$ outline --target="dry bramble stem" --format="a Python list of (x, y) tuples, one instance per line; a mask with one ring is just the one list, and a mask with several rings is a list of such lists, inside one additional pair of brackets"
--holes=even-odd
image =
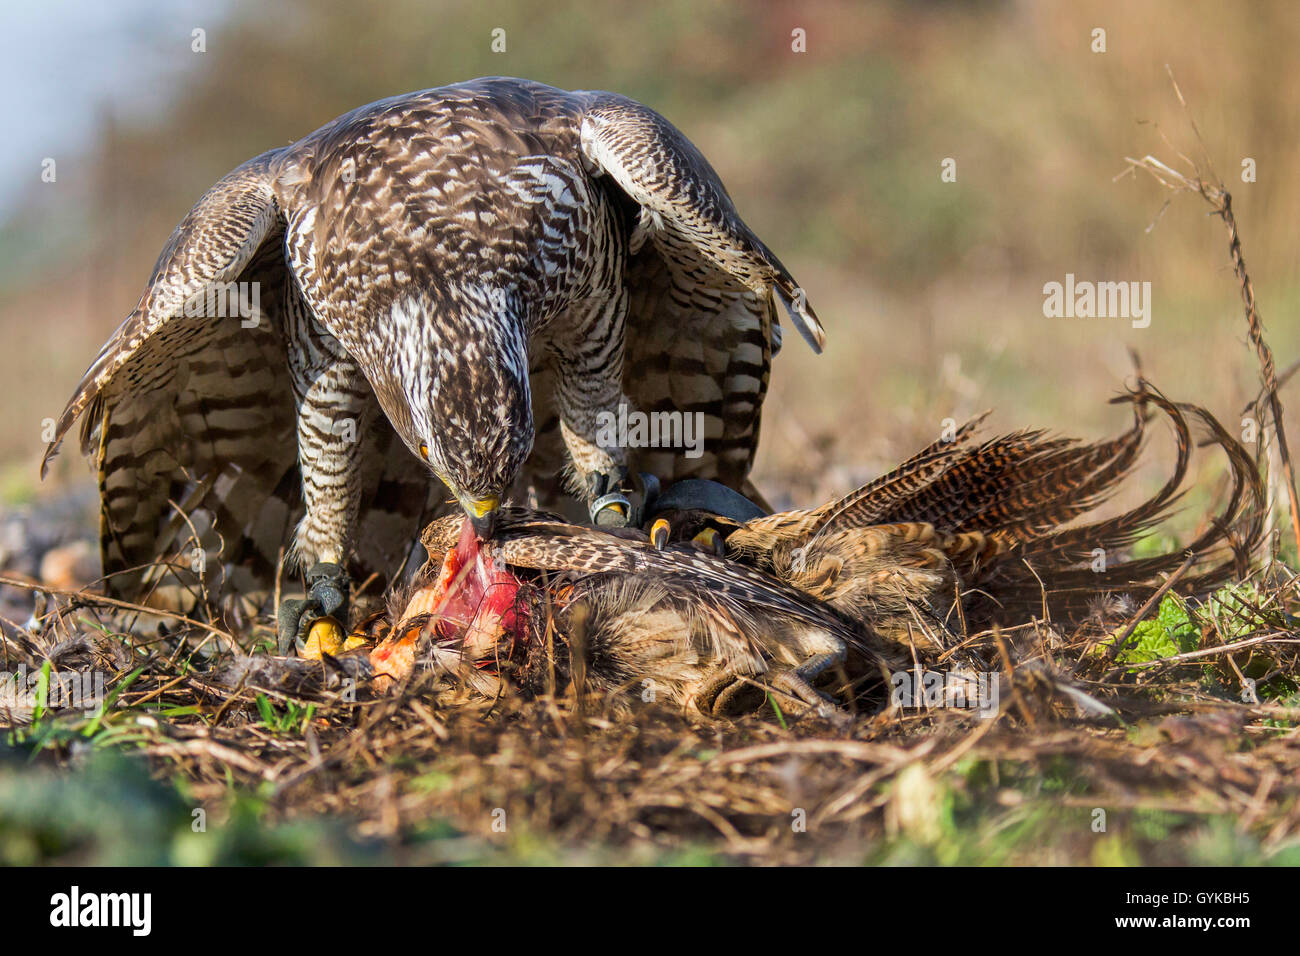
[[(1279, 383), (1272, 351), (1265, 340), (1252, 282), (1244, 261), (1238, 227), (1232, 209), (1232, 198), (1224, 184), (1214, 171), (1195, 122), (1188, 112), (1188, 120), (1207, 160), (1210, 177), (1203, 177), (1197, 165), (1185, 156), (1180, 157), (1192, 168), (1193, 175), (1184, 175), (1149, 154), (1139, 159), (1124, 157), (1130, 168), (1125, 173), (1138, 169), (1145, 170), (1164, 186), (1174, 192), (1190, 191), (1198, 194), (1209, 203), (1224, 223), (1229, 237), (1229, 251), (1242, 296), (1250, 341), (1257, 355), (1264, 393), (1267, 397), (1288, 494), (1290, 516), (1295, 540), (1300, 548), (1300, 500), (1297, 495), (1294, 471), (1284, 427), (1283, 410), (1278, 393)], [(1187, 112), (1187, 103), (1170, 70), (1165, 66), (1182, 108)]]

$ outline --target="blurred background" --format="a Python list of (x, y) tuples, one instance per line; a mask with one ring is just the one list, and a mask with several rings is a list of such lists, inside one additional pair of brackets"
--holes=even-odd
[[(814, 358), (794, 334), (775, 364), (756, 479), (779, 500), (806, 504), (880, 472), (934, 437), (944, 421), (994, 407), (993, 428), (1040, 426), (1093, 439), (1125, 425), (1127, 413), (1106, 404), (1133, 375), (1128, 349), (1138, 349), (1148, 375), (1172, 397), (1203, 402), (1234, 429), (1258, 384), (1222, 225), (1197, 196), (1173, 197), (1144, 175), (1119, 177), (1126, 156), (1203, 157), (1164, 72), (1168, 63), (1183, 88), (1216, 170), (1233, 192), (1245, 253), (1280, 368), (1300, 355), (1295, 319), (1300, 85), (1292, 81), (1300, 15), (1286, 2), (1234, 6), (1194, 2), (731, 2), (611, 0), (340, 3), (257, 0), (121, 0), (111, 5), (54, 1), (4, 11), (0, 64), (7, 139), (0, 156), (0, 368), (6, 407), (0, 422), (0, 505), (12, 509), (91, 478), (87, 463), (69, 446), (43, 487), (37, 479), (43, 419), (57, 415), (99, 346), (132, 307), (168, 234), (206, 187), (249, 156), (300, 137), (346, 110), (387, 95), (493, 74), (523, 76), (562, 87), (615, 89), (658, 109), (690, 136), (722, 175), (743, 216), (797, 275), (830, 333), (827, 354)], [(1135, 330), (1126, 319), (1044, 318), (1043, 286), (1070, 273), (1081, 279), (1151, 282), (1151, 326)], [(1241, 182), (1243, 159), (1254, 159), (1257, 182)], [(955, 160), (956, 182), (941, 181), (944, 159)], [(495, 29), (504, 30), (505, 52), (493, 52)]]

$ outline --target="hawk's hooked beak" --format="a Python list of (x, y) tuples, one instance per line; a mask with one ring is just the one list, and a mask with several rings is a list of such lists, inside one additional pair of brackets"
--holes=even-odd
[(495, 494), (479, 499), (474, 499), (467, 497), (461, 497), (460, 502), (467, 515), (474, 530), (475, 536), (481, 541), (489, 540), (494, 533), (500, 500)]

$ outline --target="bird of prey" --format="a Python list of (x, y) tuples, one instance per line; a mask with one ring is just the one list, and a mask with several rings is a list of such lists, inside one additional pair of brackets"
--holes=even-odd
[[(389, 634), (369, 655), (381, 683), (410, 673), (424, 647), (443, 666), (497, 667), (504, 661), (526, 662), (542, 648), (561, 647), (569, 669), (602, 690), (657, 687), (665, 697), (719, 716), (735, 708), (758, 681), (826, 714), (836, 712), (821, 688), (841, 672), (864, 677), (946, 651), (993, 623), (1011, 627), (1047, 613), (1058, 623), (1082, 620), (1094, 611), (1097, 595), (1118, 592), (1145, 599), (1192, 553), (1200, 569), (1178, 583), (1185, 594), (1223, 580), (1260, 542), (1265, 509), (1259, 473), (1249, 455), (1205, 410), (1169, 401), (1144, 382), (1121, 400), (1134, 403), (1134, 425), (1116, 438), (1086, 443), (1028, 430), (976, 441), (978, 418), (868, 485), (819, 508), (734, 520), (733, 491), (714, 489), (721, 511), (667, 508), (651, 520), (651, 533), (581, 527), (551, 516), (513, 509), (504, 514), (496, 540), (480, 545), (456, 517), (434, 520), (422, 535), (430, 557), (414, 590), (396, 601)], [(1226, 453), (1234, 484), (1220, 515), (1185, 550), (1125, 560), (1123, 549), (1167, 516), (1187, 475), (1194, 424)], [(1120, 515), (1077, 524), (1118, 489), (1139, 458), (1150, 406), (1164, 411), (1174, 427), (1178, 453), (1173, 473), (1156, 495)]]
[[(558, 507), (563, 485), (599, 524), (620, 525), (631, 518), (629, 470), (662, 479), (699, 478), (746, 489), (782, 311), (817, 352), (824, 346), (823, 328), (791, 274), (742, 221), (715, 171), (692, 143), (657, 112), (614, 92), (565, 91), (520, 79), (488, 78), (387, 99), (351, 111), (298, 141), (245, 162), (208, 190), (173, 233), (136, 308), (102, 348), (60, 418), (42, 469), (74, 422), (82, 417), (82, 447), (99, 469), (103, 566), (113, 593), (134, 597), (161, 587), (155, 561), (170, 556), (169, 582), (241, 595), (252, 606), (265, 599), (286, 553), (307, 571), (308, 597), (282, 606), (282, 641), (321, 615), (345, 613), (349, 573), (392, 575), (433, 506), (457, 501), (482, 539), (491, 535), (500, 503), (529, 494), (543, 507)], [(705, 444), (698, 458), (672, 448), (625, 448), (598, 427), (623, 405), (636, 411), (703, 415)]]

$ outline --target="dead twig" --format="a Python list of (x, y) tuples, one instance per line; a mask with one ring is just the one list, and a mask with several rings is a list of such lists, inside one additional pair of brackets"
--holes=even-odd
[(1245, 264), (1239, 229), (1233, 212), (1231, 195), (1217, 175), (1185, 99), (1170, 69), (1166, 66), (1172, 85), (1204, 155), (1209, 176), (1202, 175), (1198, 165), (1182, 156), (1191, 168), (1191, 174), (1180, 172), (1150, 154), (1138, 159), (1125, 157), (1130, 171), (1142, 169), (1172, 192), (1192, 192), (1201, 196), (1224, 222), (1229, 237), (1229, 253), (1242, 297), (1249, 339), (1259, 362), (1261, 380), (1275, 434), (1288, 496), (1291, 523), (1296, 542), (1300, 547), (1300, 497), (1298, 497), (1293, 465), (1285, 430), (1283, 410), (1278, 391), (1280, 385), (1272, 349), (1265, 340), (1253, 284)]

